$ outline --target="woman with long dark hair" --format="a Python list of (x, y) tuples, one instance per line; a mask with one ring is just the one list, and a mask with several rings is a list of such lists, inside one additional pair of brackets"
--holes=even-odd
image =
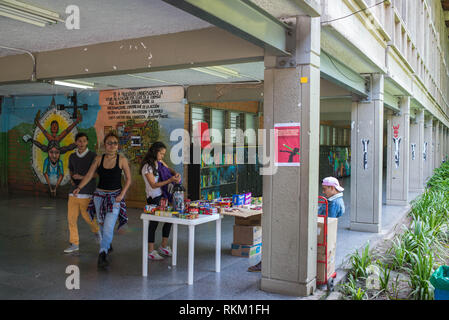
[[(163, 161), (167, 147), (161, 142), (156, 142), (152, 144), (141, 163), (140, 170), (144, 180), (147, 200), (147, 204), (160, 205), (161, 198), (163, 197), (163, 192), (162, 187), (166, 186), (171, 183), (179, 183), (181, 178), (179, 173), (167, 166)], [(160, 255), (171, 256), (172, 252), (170, 247), (168, 244), (168, 240), (172, 223), (164, 223), (162, 233), (162, 242), (157, 252), (154, 248), (155, 232), (158, 225), (158, 221), (150, 221), (148, 236), (148, 247), (149, 251), (148, 258), (151, 260), (161, 260), (164, 258)], [(162, 181), (160, 172), (164, 169), (170, 171), (171, 177), (166, 180)]]
[[(131, 172), (127, 158), (118, 153), (119, 138), (115, 133), (111, 132), (104, 137), (105, 154), (96, 157), (89, 170), (73, 193), (76, 196), (85, 185), (93, 178), (96, 172), (99, 177), (99, 182), (97, 188), (89, 205), (88, 210), (92, 220), (95, 215), (100, 226), (101, 237), (100, 246), (100, 251), (98, 259), (98, 267), (103, 268), (108, 266), (109, 262), (107, 256), (112, 250), (111, 243), (113, 239), (114, 227), (119, 220), (118, 229), (127, 223), (125, 196), (131, 184)], [(121, 182), (122, 172), (125, 174), (125, 184), (123, 187)]]

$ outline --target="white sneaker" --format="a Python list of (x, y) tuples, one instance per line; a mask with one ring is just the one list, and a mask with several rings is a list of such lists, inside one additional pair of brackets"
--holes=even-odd
[(159, 260), (163, 260), (164, 258), (158, 254), (159, 253), (155, 250), (152, 251), (152, 252), (148, 254), (148, 259), (151, 260), (157, 261)]
[(71, 246), (65, 249), (64, 252), (65, 253), (72, 253), (79, 250), (79, 246), (74, 244), (71, 244)]
[(160, 254), (164, 255), (165, 256), (171, 257), (172, 256), (172, 252), (170, 246), (168, 246), (165, 248), (161, 246), (160, 246), (158, 250)]

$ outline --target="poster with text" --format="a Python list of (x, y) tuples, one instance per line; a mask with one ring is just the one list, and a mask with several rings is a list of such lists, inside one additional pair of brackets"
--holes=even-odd
[(281, 123), (274, 125), (275, 139), (275, 148), (276, 152), (275, 157), (275, 166), (300, 166), (300, 123)]
[(171, 133), (177, 129), (184, 129), (185, 110), (184, 97), (184, 88), (180, 86), (171, 86), (169, 87), (160, 87), (133, 89), (121, 89), (100, 91), (99, 96), (100, 109), (95, 124), (98, 142), (101, 151), (103, 144), (103, 138), (111, 131), (115, 131), (119, 138), (119, 152), (129, 160), (131, 172), (132, 183), (128, 193), (135, 200), (145, 200), (145, 183), (140, 171), (141, 164), (151, 145), (156, 141), (160, 141), (167, 147), (164, 162), (183, 177), (183, 163), (172, 164), (171, 150), (179, 142), (170, 140)]

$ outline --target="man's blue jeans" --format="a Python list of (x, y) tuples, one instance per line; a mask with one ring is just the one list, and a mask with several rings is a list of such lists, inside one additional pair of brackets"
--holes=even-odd
[[(113, 237), (114, 233), (114, 229), (120, 210), (120, 202), (114, 202), (112, 212), (107, 212), (105, 216), (104, 221), (101, 220), (100, 214), (100, 207), (102, 202), (104, 198), (94, 196), (93, 199), (95, 206), (96, 213), (97, 219), (100, 229), (101, 236), (100, 249), (100, 253), (104, 252), (108, 253)], [(97, 190), (98, 193), (102, 194), (106, 194), (108, 193)], [(112, 199), (115, 201), (115, 198)]]

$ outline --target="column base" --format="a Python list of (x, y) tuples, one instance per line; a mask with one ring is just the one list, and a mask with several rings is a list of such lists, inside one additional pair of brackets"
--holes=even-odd
[(268, 292), (286, 295), (293, 296), (298, 296), (305, 297), (311, 295), (315, 292), (316, 288), (316, 278), (315, 278), (307, 283), (302, 283), (279, 280), (266, 278), (262, 278), (260, 281), (260, 289)]
[(350, 226), (350, 230), (356, 231), (369, 232), (376, 233), (380, 233), (381, 231), (381, 225), (379, 224), (361, 223), (351, 222)]
[(408, 200), (397, 200), (387, 199), (386, 201), (386, 205), (401, 206), (407, 206), (409, 204)]

